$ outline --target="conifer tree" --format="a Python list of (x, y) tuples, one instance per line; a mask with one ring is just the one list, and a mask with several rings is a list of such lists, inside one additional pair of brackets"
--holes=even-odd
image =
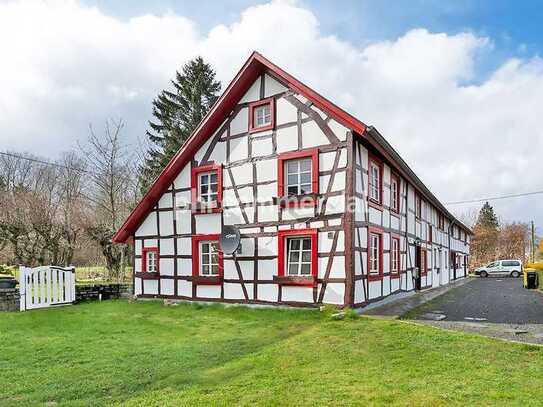
[(140, 183), (144, 193), (182, 145), (189, 137), (193, 131), (210, 109), (217, 99), (221, 86), (220, 82), (215, 80), (215, 71), (201, 57), (197, 57), (184, 65), (181, 72), (177, 71), (175, 79), (170, 82), (173, 86), (172, 90), (164, 89), (153, 102), (153, 112), (154, 120), (149, 122), (150, 129), (146, 132), (151, 144), (140, 172)]
[(485, 202), (479, 213), (477, 221), (477, 225), (481, 227), (492, 229), (497, 231), (499, 227), (499, 222), (495, 213), (492, 206), (490, 206), (489, 202)]

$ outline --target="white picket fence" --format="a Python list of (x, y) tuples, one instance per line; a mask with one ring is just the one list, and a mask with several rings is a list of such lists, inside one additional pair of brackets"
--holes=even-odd
[(20, 297), (20, 310), (23, 311), (32, 309), (45, 308), (52, 306), (67, 305), (72, 304), (75, 300), (75, 267), (64, 268), (55, 266), (44, 266), (32, 268), (21, 266), (19, 275)]

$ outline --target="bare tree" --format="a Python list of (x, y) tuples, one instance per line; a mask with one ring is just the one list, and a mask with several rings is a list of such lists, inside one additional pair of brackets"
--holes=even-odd
[(111, 278), (118, 278), (123, 265), (121, 260), (128, 255), (128, 246), (114, 245), (111, 240), (114, 234), (129, 213), (131, 203), (136, 199), (137, 193), (135, 180), (138, 161), (122, 141), (123, 120), (107, 120), (102, 134), (98, 135), (90, 125), (87, 146), (80, 146), (85, 160), (90, 182), (90, 186), (87, 196), (94, 206), (95, 216), (94, 225), (88, 228), (89, 235), (100, 245)]

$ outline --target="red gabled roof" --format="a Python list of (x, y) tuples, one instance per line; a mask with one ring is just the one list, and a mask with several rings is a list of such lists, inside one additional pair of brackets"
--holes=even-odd
[(212, 108), (162, 172), (113, 238), (114, 243), (124, 243), (128, 241), (163, 194), (170, 186), (177, 175), (192, 158), (197, 151), (213, 133), (218, 126), (222, 123), (241, 98), (261, 73), (270, 71), (290, 88), (305, 97), (320, 109), (328, 113), (337, 121), (360, 135), (364, 134), (366, 126), (360, 121), (335, 105), (307, 86), (302, 83), (255, 51), (251, 55)]

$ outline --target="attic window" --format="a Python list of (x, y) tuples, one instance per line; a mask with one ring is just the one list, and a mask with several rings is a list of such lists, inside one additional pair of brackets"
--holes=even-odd
[(275, 99), (271, 98), (266, 99), (251, 103), (249, 106), (249, 132), (255, 132), (262, 131), (272, 129), (274, 126), (274, 100)]

